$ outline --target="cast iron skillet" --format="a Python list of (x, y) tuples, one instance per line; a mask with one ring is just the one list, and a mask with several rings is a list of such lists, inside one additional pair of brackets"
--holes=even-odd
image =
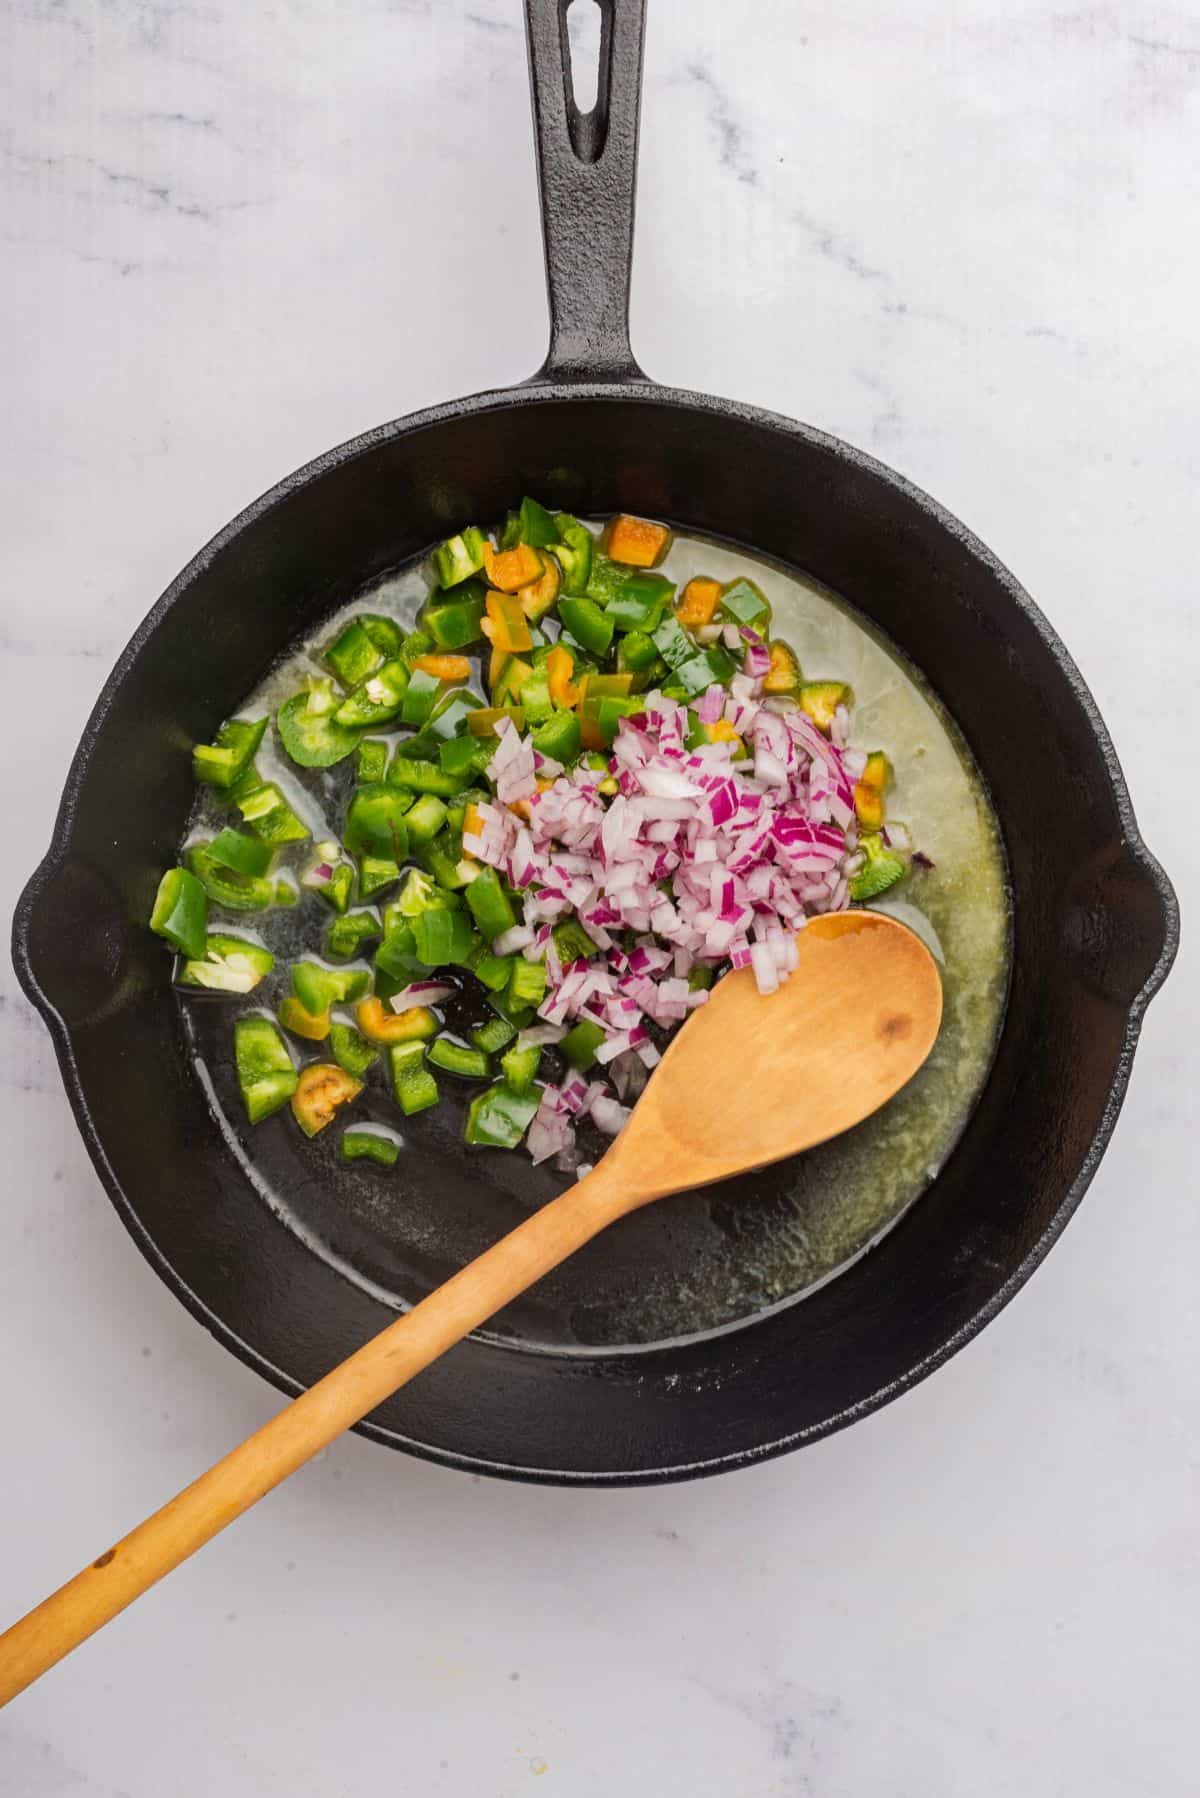
[[(48, 1021), (80, 1129), (106, 1188), (146, 1257), (210, 1331), (285, 1392), (299, 1391), (382, 1326), (395, 1310), (516, 1221), (554, 1182), (513, 1157), (467, 1160), (452, 1119), (419, 1138), (392, 1185), (333, 1190), (331, 1159), (316, 1180), (281, 1118), (238, 1144), (220, 1130), (191, 1057), (163, 951), (144, 926), (159, 870), (171, 863), (192, 796), (188, 748), (210, 737), (288, 643), (369, 583), (468, 521), (496, 519), (526, 491), (578, 513), (645, 512), (755, 548), (816, 576), (872, 618), (919, 665), (954, 715), (988, 780), (1006, 835), (1014, 895), (1015, 951), (1011, 999), (991, 1077), (965, 1134), (931, 1189), (874, 1252), (818, 1291), (735, 1330), (628, 1351), (577, 1353), (568, 1298), (553, 1295), (458, 1348), (362, 1426), (373, 1438), (456, 1466), (535, 1480), (621, 1483), (712, 1473), (802, 1445), (871, 1411), (934, 1369), (995, 1315), (1047, 1252), (1085, 1191), (1117, 1118), (1143, 1013), (1177, 948), (1177, 906), (1168, 881), (1140, 841), (1117, 760), (1089, 693), (1064, 649), (1015, 579), (955, 519), (888, 469), (816, 430), (736, 403), (653, 385), (634, 363), (626, 331), (644, 3), (604, 0), (599, 101), (582, 117), (571, 100), (564, 0), (526, 0), (551, 313), (550, 355), (531, 383), (426, 410), (340, 446), (271, 490), (212, 540), (164, 594), (124, 652), (92, 715), (70, 772), (51, 848), (17, 907), (13, 951), (21, 984)], [(692, 1218), (685, 1199), (664, 1207), (656, 1238), (611, 1236), (577, 1264), (575, 1293), (662, 1262), (685, 1269)]]

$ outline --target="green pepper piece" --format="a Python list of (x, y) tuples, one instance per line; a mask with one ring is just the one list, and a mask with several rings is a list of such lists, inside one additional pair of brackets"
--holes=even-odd
[(486, 602), (486, 585), (471, 577), (453, 589), (436, 592), (430, 596), (421, 614), (421, 626), (439, 649), (453, 651), (465, 649), (484, 640), (482, 625)]
[(581, 1072), (587, 1071), (594, 1063), (597, 1050), (606, 1039), (606, 1034), (602, 1027), (586, 1019), (577, 1022), (558, 1045), (559, 1051), (570, 1066)]
[(606, 610), (616, 629), (622, 631), (637, 630), (649, 635), (657, 628), (667, 608), (674, 599), (676, 584), (664, 576), (643, 571), (629, 575), (609, 600)]
[(350, 1162), (366, 1160), (385, 1169), (395, 1166), (401, 1147), (395, 1138), (375, 1128), (357, 1126), (345, 1129), (340, 1140), (340, 1154), (343, 1161)]
[(253, 990), (273, 968), (275, 957), (261, 945), (236, 936), (219, 933), (207, 933), (204, 958), (186, 960), (178, 977), (179, 985), (221, 993), (243, 995)]
[(377, 857), (364, 853), (359, 859), (359, 881), (361, 896), (365, 899), (373, 899), (400, 878), (400, 868), (397, 862), (388, 857)]
[(344, 688), (352, 689), (382, 665), (385, 658), (381, 650), (372, 640), (360, 617), (353, 617), (324, 653), (324, 659)]
[(563, 920), (553, 927), (552, 938), (556, 952), (562, 965), (566, 967), (580, 960), (589, 960), (599, 953), (598, 947), (580, 922), (574, 917)]
[(269, 720), (265, 717), (256, 721), (232, 719), (222, 723), (214, 745), (196, 745), (193, 751), (193, 772), (197, 780), (224, 789), (232, 787), (247, 771), (263, 739)]
[(420, 845), (433, 839), (444, 826), (447, 814), (446, 804), (434, 795), (424, 793), (404, 815), (410, 844)]
[(304, 890), (313, 892), (340, 914), (347, 910), (354, 887), (354, 871), (352, 863), (344, 857), (340, 845), (332, 840), (316, 845), (315, 859), (302, 876)]
[(555, 708), (550, 695), (548, 674), (542, 669), (538, 669), (523, 682), (520, 695), (520, 705), (526, 724), (531, 727), (538, 726), (555, 716)]
[(353, 854), (398, 864), (407, 857), (408, 839), (405, 816), (413, 801), (408, 794), (388, 784), (373, 783), (355, 788), (346, 816), (345, 839), (347, 847)]
[(338, 1064), (355, 1078), (362, 1079), (379, 1058), (379, 1048), (374, 1045), (354, 1026), (343, 1022), (332, 1022), (327, 1044)]
[(407, 925), (387, 932), (375, 955), (375, 965), (377, 977), (381, 974), (406, 985), (414, 976), (423, 975), (427, 970), (415, 954), (415, 935), (412, 927)]
[(511, 1149), (518, 1146), (538, 1109), (539, 1099), (531, 1094), (517, 1094), (502, 1082), (473, 1098), (469, 1108), (465, 1134), (467, 1144)]
[(361, 738), (358, 745), (356, 761), (356, 776), (359, 783), (368, 784), (380, 782), (385, 779), (389, 756), (389, 747), (386, 741), (376, 738)]
[(640, 629), (633, 629), (623, 636), (618, 646), (617, 659), (618, 670), (641, 676), (647, 675), (659, 660), (659, 652), (651, 636)]
[(429, 719), (441, 689), (441, 679), (420, 668), (414, 668), (411, 673), (407, 688), (404, 694), (400, 717), (404, 725), (417, 728), (425, 725)]
[(274, 902), (277, 907), (290, 907), (298, 904), (300, 896), (299, 889), (290, 875), (285, 874), (275, 880), (274, 891)]
[(474, 694), (463, 687), (451, 691), (436, 703), (428, 718), (428, 728), (433, 737), (440, 743), (458, 738), (469, 725), (469, 716), (477, 710), (483, 709), (483, 702)]
[(297, 1090), (299, 1080), (289, 1052), (279, 1031), (271, 1021), (260, 1016), (240, 1017), (235, 1024), (235, 1062), (240, 1089), (249, 1123), (257, 1124), (286, 1105)]
[(885, 845), (881, 834), (869, 833), (860, 837), (859, 846), (866, 858), (864, 865), (849, 883), (850, 897), (857, 903), (862, 903), (877, 897), (903, 879), (908, 870), (908, 864), (902, 857)]
[(227, 826), (208, 844), (208, 852), (214, 861), (243, 875), (260, 876), (268, 872), (275, 856), (272, 845)]
[(695, 964), (687, 976), (689, 991), (706, 990), (711, 988), (715, 979), (715, 973), (712, 968), (699, 964)]
[(516, 958), (505, 997), (506, 1004), (514, 1011), (527, 1006), (536, 1008), (545, 996), (547, 978), (544, 960), (529, 960), (522, 956)]
[[(455, 779), (462, 777), (469, 778), (485, 769), (496, 747), (496, 739), (481, 740), (473, 735), (455, 738), (440, 744), (438, 752), (440, 767), (443, 773)], [(470, 719), (479, 716), (479, 712), (471, 712)]]
[(629, 578), (629, 567), (619, 565), (597, 550), (593, 557), (586, 595), (590, 600), (605, 608)]
[(560, 534), (557, 522), (550, 512), (535, 499), (527, 496), (522, 499), (517, 518), (517, 535), (515, 541), (525, 543), (534, 548), (553, 547), (559, 540)]
[(425, 630), (418, 628), (404, 637), (400, 651), (399, 658), (411, 674), (416, 661), (425, 655), (432, 652), (436, 647), (432, 638)]
[(390, 722), (400, 712), (405, 701), (409, 680), (409, 669), (403, 660), (396, 658), (386, 662), (364, 680), (336, 707), (333, 716), (337, 724), (353, 731)]
[(486, 1053), (498, 1053), (514, 1040), (517, 1034), (517, 1028), (504, 1018), (498, 1016), (470, 1030), (471, 1041), (480, 1049)]
[(479, 957), (472, 966), (472, 971), (481, 984), (493, 992), (502, 992), (508, 987), (515, 963), (515, 956), (498, 957), (487, 951)]
[(237, 911), (264, 911), (275, 903), (275, 886), (269, 878), (243, 876), (213, 860), (205, 846), (196, 844), (184, 852), (188, 868), (201, 884), (210, 901), (226, 909)]
[(432, 841), (421, 846), (417, 852), (417, 859), (425, 870), (430, 873), (441, 887), (449, 891), (457, 891), (466, 887), (474, 876), (474, 868), (465, 861), (462, 850), (461, 831), (454, 831), (448, 826)]
[(424, 870), (413, 868), (407, 872), (404, 885), (398, 898), (386, 907), (384, 915), (385, 934), (390, 934), (393, 929), (402, 928), (429, 909), (460, 909), (462, 902), (457, 894), (439, 887)]
[(534, 1045), (524, 1049), (512, 1048), (502, 1057), (501, 1064), (504, 1082), (512, 1092), (522, 1097), (531, 1091), (540, 1066), (542, 1051), (540, 1046)]
[(428, 1060), (434, 1066), (457, 1077), (477, 1080), (489, 1078), (491, 1070), (490, 1058), (486, 1052), (457, 1043), (446, 1037), (440, 1037), (428, 1048)]
[(676, 670), (697, 656), (697, 646), (693, 638), (673, 616), (663, 620), (657, 629), (651, 634), (654, 645), (671, 670)]
[(395, 1095), (406, 1117), (437, 1104), (439, 1096), (436, 1080), (425, 1065), (425, 1044), (419, 1040), (390, 1045), (389, 1052), (390, 1071)]
[(358, 619), (370, 640), (386, 661), (400, 655), (405, 635), (396, 620), (388, 616), (365, 612), (358, 615)]
[(485, 535), (478, 527), (468, 526), (463, 532), (446, 540), (433, 550), (431, 557), (435, 574), (440, 586), (450, 588), (458, 585), (483, 567), (484, 559)]
[(370, 974), (364, 969), (334, 969), (309, 961), (301, 961), (291, 965), (291, 980), (294, 993), (306, 1011), (314, 1015), (328, 1011), (333, 1004), (351, 1003), (367, 995), (370, 984)]
[(517, 922), (515, 911), (495, 869), (486, 866), (470, 883), (466, 893), (467, 903), (483, 936), (490, 942), (508, 930), (514, 928)]
[(388, 771), (388, 785), (402, 787), (413, 793), (431, 794), (443, 798), (451, 798), (469, 784), (468, 773), (452, 774), (433, 762), (396, 755)]
[(206, 954), (207, 940), (208, 898), (207, 890), (194, 871), (176, 867), (164, 873), (160, 881), (150, 919), (150, 928), (186, 957), (201, 961)]
[(536, 751), (549, 759), (568, 764), (576, 760), (581, 749), (581, 736), (579, 719), (574, 711), (564, 710), (555, 712), (532, 733), (532, 742)]
[(594, 697), (589, 693), (579, 708), (581, 728), (586, 734), (590, 725), (607, 745), (615, 741), (621, 718), (635, 715), (642, 710), (641, 701), (637, 698), (614, 695), (599, 695)]
[(562, 593), (567, 596), (578, 597), (586, 591), (591, 573), (594, 547), (593, 534), (569, 513), (557, 513), (554, 522), (559, 541), (550, 547), (562, 571)]
[(738, 578), (723, 589), (718, 607), (728, 620), (764, 633), (769, 626), (771, 615), (771, 606), (755, 582), (745, 578)]
[(559, 601), (559, 614), (565, 627), (580, 644), (591, 653), (601, 657), (608, 653), (614, 633), (614, 625), (610, 616), (591, 598), (568, 598)]
[(335, 765), (353, 752), (359, 742), (359, 732), (335, 721), (335, 711), (341, 711), (330, 680), (314, 682), (311, 687), (292, 696), (277, 712), (276, 724), (280, 739), (290, 758), (300, 766), (322, 768)]
[(359, 955), (366, 943), (381, 934), (381, 925), (376, 911), (363, 909), (349, 912), (335, 918), (327, 933), (325, 946), (327, 953), (341, 959), (352, 959)]
[(461, 963), (470, 950), (473, 931), (464, 911), (439, 908), (423, 910), (415, 919), (412, 927), (417, 958), (427, 967), (434, 968)]
[(305, 840), (311, 833), (284, 797), (278, 786), (273, 783), (264, 783), (239, 795), (236, 801), (243, 818), (253, 833), (264, 841), (273, 845)]

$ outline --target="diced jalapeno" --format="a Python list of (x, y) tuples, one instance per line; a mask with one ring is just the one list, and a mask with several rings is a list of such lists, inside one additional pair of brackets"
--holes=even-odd
[(238, 795), (237, 803), (243, 818), (253, 833), (264, 841), (276, 845), (288, 842), (305, 840), (310, 834), (307, 827), (286, 800), (278, 787), (273, 783), (264, 783)]
[(470, 525), (461, 533), (444, 541), (432, 553), (432, 561), (436, 577), (441, 587), (452, 588), (483, 568), (486, 538), (479, 528)]
[(329, 954), (340, 959), (352, 959), (362, 953), (365, 944), (381, 934), (381, 924), (376, 911), (366, 909), (347, 912), (335, 918), (326, 935), (326, 949)]
[(516, 1028), (507, 1020), (498, 1016), (472, 1029), (470, 1033), (472, 1042), (485, 1053), (498, 1053), (514, 1040), (517, 1034)]
[(240, 1090), (248, 1119), (251, 1124), (258, 1124), (288, 1103), (298, 1086), (298, 1075), (283, 1039), (274, 1024), (266, 1018), (253, 1016), (238, 1019), (235, 1025), (235, 1060)]
[(757, 585), (749, 579), (739, 578), (722, 589), (719, 608), (728, 620), (764, 633), (770, 625), (771, 611), (769, 603)]
[(409, 683), (409, 670), (403, 659), (397, 658), (385, 663), (360, 683), (337, 707), (333, 716), (338, 725), (354, 730), (373, 727), (391, 721), (402, 710)]
[(426, 967), (433, 968), (460, 963), (470, 950), (473, 933), (466, 912), (441, 908), (429, 908), (421, 912), (414, 920), (412, 926), (416, 956)]
[(540, 1046), (534, 1045), (524, 1049), (513, 1048), (503, 1055), (501, 1065), (504, 1082), (513, 1093), (522, 1096), (531, 1092), (540, 1064), (542, 1052)]
[(218, 993), (243, 995), (252, 991), (273, 968), (275, 958), (265, 947), (238, 937), (220, 933), (207, 933), (204, 957), (186, 960), (178, 977), (178, 984)]
[(279, 709), (276, 721), (279, 736), (288, 755), (300, 766), (321, 768), (334, 765), (353, 753), (359, 741), (359, 732), (337, 721), (334, 714), (341, 711), (331, 681), (317, 681), (307, 690), (296, 694)]
[(551, 549), (562, 570), (562, 593), (568, 596), (581, 596), (588, 586), (592, 567), (594, 540), (591, 532), (575, 518), (566, 513), (557, 513), (554, 520), (558, 540)]
[(208, 852), (213, 861), (242, 875), (261, 876), (268, 872), (274, 858), (274, 850), (271, 845), (227, 826), (208, 845)]
[(247, 771), (265, 735), (268, 718), (255, 721), (234, 719), (223, 722), (214, 745), (197, 745), (193, 751), (193, 770), (196, 780), (224, 789), (232, 787)]
[(605, 1040), (605, 1032), (602, 1027), (585, 1019), (576, 1023), (558, 1045), (559, 1051), (570, 1066), (582, 1072), (590, 1068), (595, 1060), (596, 1051)]
[(881, 835), (867, 834), (860, 838), (859, 847), (866, 858), (861, 870), (850, 880), (850, 898), (858, 903), (862, 903), (878, 897), (902, 879), (908, 871), (907, 861), (885, 845)]
[(203, 845), (193, 845), (184, 853), (188, 868), (213, 903), (232, 911), (257, 912), (270, 908), (275, 903), (275, 884), (270, 878), (245, 876), (215, 861)]
[(467, 1144), (511, 1149), (517, 1147), (537, 1110), (539, 1102), (535, 1095), (514, 1093), (505, 1083), (499, 1083), (473, 1099), (469, 1108), (465, 1135)]
[(461, 650), (483, 641), (482, 621), (484, 614), (486, 589), (483, 583), (472, 578), (448, 591), (442, 591), (432, 594), (421, 615), (422, 628), (439, 648), (446, 650)]
[(575, 639), (588, 651), (598, 656), (606, 655), (610, 647), (615, 627), (612, 619), (592, 598), (565, 598), (559, 601), (559, 615), (564, 625)]
[(389, 1051), (389, 1060), (392, 1083), (396, 1098), (405, 1116), (411, 1116), (436, 1104), (440, 1098), (436, 1081), (425, 1065), (425, 1046), (422, 1041), (393, 1044)]
[(208, 893), (195, 871), (177, 867), (166, 872), (160, 881), (150, 920), (150, 928), (188, 959), (203, 960), (207, 946)]
[(355, 1078), (362, 1079), (379, 1058), (379, 1049), (368, 1041), (354, 1026), (341, 1022), (332, 1022), (328, 1038), (329, 1048), (338, 1064)]
[(517, 921), (513, 907), (494, 868), (485, 867), (468, 886), (466, 896), (468, 905), (482, 934), (489, 942), (515, 926)]
[(399, 1155), (400, 1145), (395, 1137), (377, 1128), (356, 1126), (347, 1128), (343, 1133), (339, 1145), (341, 1157), (346, 1162), (365, 1160), (384, 1168), (394, 1167)]
[(428, 1060), (432, 1066), (461, 1078), (474, 1079), (486, 1079), (490, 1076), (491, 1066), (489, 1055), (482, 1050), (457, 1043), (445, 1037), (439, 1037), (428, 1049)]

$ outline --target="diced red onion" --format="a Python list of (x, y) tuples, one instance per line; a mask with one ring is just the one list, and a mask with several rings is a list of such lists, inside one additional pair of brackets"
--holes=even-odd
[(448, 983), (433, 981), (423, 981), (409, 984), (390, 999), (391, 1009), (398, 1014), (417, 1008), (438, 1004), (453, 994), (455, 988)]

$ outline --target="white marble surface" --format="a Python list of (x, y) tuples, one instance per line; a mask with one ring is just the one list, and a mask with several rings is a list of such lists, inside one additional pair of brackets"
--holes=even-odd
[[(620, 1493), (562, 1492), (480, 1483), (347, 1440), (0, 1717), (3, 1798), (379, 1798), (383, 1794), (885, 1798), (1175, 1798), (1196, 1788), (1194, 1715), (1200, 1593), (1196, 1384), (1200, 1242), (1193, 1142), (1197, 963), (1188, 947), (1149, 1016), (1124, 1120), (1083, 1210), (1042, 1272), (977, 1343), (902, 1403), (801, 1456), (700, 1486)], [(1146, 835), (1187, 899), (1195, 889), (1196, 485), (1200, 472), (1196, 315), (1200, 28), (1194, 8), (1161, 0), (855, 0), (799, 7), (784, 0), (652, 0), (633, 317), (635, 349), (651, 374), (794, 412), (874, 450), (943, 498), (1019, 572), (1074, 650), (1119, 744)], [(5, 908), (42, 851), (71, 748), (108, 666), (155, 595), (212, 530), (280, 474), (363, 427), (438, 398), (524, 376), (541, 359), (545, 320), (520, 12), (510, 0), (9, 0), (0, 9), (0, 336), (3, 348), (0, 774)], [(119, 1226), (76, 1139), (45, 1034), (0, 969), (0, 1133), (5, 1159), (0, 1287), (0, 1615), (17, 1613), (273, 1410), (276, 1396), (213, 1343), (166, 1293)]]

